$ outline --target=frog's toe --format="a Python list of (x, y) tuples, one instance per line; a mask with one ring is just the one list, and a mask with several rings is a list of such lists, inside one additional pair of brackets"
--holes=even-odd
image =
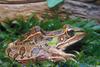
[(77, 57), (73, 54), (65, 53), (67, 54), (63, 57), (67, 58), (65, 59), (69, 58), (73, 58)]
[(67, 60), (63, 57), (61, 56), (52, 56), (48, 58), (50, 59), (50, 60), (54, 62), (65, 61)]

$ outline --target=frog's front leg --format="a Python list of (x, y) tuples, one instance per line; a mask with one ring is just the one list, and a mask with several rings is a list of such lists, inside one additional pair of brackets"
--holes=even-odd
[(55, 53), (50, 53), (46, 51), (43, 50), (42, 49), (36, 58), (36, 61), (41, 61), (50, 60), (54, 62), (61, 61), (65, 61), (66, 59), (60, 55)]
[(68, 53), (66, 53), (61, 50), (59, 50), (55, 48), (52, 47), (48, 49), (49, 53), (51, 53), (50, 59), (54, 61), (54, 62), (63, 60), (64, 61), (74, 59), (72, 58), (76, 56), (75, 55)]

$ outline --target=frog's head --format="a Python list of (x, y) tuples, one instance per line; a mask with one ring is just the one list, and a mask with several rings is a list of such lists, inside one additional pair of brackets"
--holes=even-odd
[(66, 40), (62, 42), (57, 44), (57, 48), (63, 50), (67, 47), (83, 39), (85, 35), (85, 31), (84, 33), (83, 29), (75, 27), (71, 27), (70, 25), (64, 25), (64, 35), (65, 35), (69, 38), (67, 39)]

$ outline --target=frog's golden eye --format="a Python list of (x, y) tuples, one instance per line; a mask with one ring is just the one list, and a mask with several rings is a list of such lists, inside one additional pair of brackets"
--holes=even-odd
[(72, 29), (68, 29), (67, 31), (68, 35), (72, 37), (73, 35), (74, 37), (75, 31)]

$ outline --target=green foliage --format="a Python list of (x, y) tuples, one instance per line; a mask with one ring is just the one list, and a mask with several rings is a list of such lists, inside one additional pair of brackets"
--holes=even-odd
[(29, 67), (30, 65), (34, 67), (60, 67), (58, 66), (62, 67), (66, 66), (67, 67), (95, 67), (100, 65), (100, 52), (99, 54), (100, 48), (100, 25), (95, 22), (97, 21), (93, 20), (85, 20), (80, 18), (76, 18), (72, 19), (64, 20), (64, 22), (61, 22), (61, 19), (57, 17), (53, 18), (54, 19), (46, 18), (46, 21), (39, 21), (36, 17), (35, 18), (33, 14), (32, 17), (31, 15), (27, 21), (26, 21), (21, 17), (17, 18), (19, 19), (11, 20), (7, 19), (6, 23), (1, 23), (0, 26), (0, 67), (21, 67), (22, 65), (13, 60), (8, 58), (5, 54), (6, 53), (4, 53), (8, 43), (9, 43), (17, 39), (17, 38), (21, 38), (21, 35), (28, 31), (32, 26), (38, 25), (45, 30), (55, 30), (61, 28), (65, 24), (69, 24), (74, 27), (78, 27), (83, 29), (86, 33), (86, 37), (82, 40), (80, 45), (82, 45), (81, 51), (79, 52), (74, 51), (76, 52), (74, 52), (76, 56), (76, 58), (75, 58), (77, 62), (71, 61), (64, 62), (54, 63), (50, 61), (38, 62), (34, 64), (33, 64), (30, 62), (25, 66)]
[(53, 41), (48, 42), (48, 45), (52, 46), (56, 46), (56, 45), (58, 41), (57, 39), (59, 38), (55, 37), (51, 40)]
[(70, 25), (79, 27), (83, 29), (84, 29), (85, 33), (86, 31), (86, 36), (82, 42), (84, 44), (82, 50), (79, 54), (77, 58), (77, 61), (80, 63), (88, 65), (90, 67), (91, 67), (91, 65), (94, 67), (96, 65), (100, 64), (100, 53), (97, 52), (100, 51), (100, 46), (99, 48), (100, 44), (100, 24), (97, 24), (96, 21), (92, 20), (83, 20), (79, 18), (75, 18), (77, 19), (73, 19), (63, 22), (69, 24), (70, 24)]
[(44, 29), (45, 30), (56, 30), (62, 27), (63, 25), (59, 19), (60, 18), (53, 18), (55, 19), (50, 19), (40, 24), (40, 27)]
[(62, 0), (47, 0), (48, 6), (50, 8), (54, 7), (60, 3), (64, 1)]

